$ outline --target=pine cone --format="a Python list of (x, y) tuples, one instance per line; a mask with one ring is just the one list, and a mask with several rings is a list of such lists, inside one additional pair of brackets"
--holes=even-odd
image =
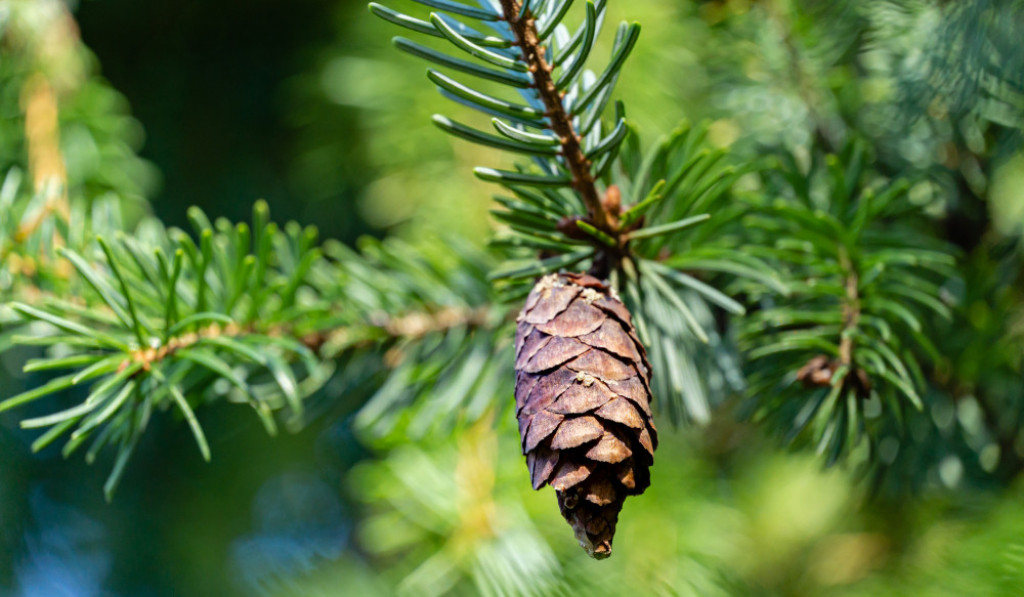
[(618, 515), (627, 496), (641, 494), (649, 485), (649, 471), (658, 440), (650, 409), (649, 364), (625, 306), (601, 281), (586, 274), (552, 274), (541, 279), (531, 292), (518, 319), (516, 338), (516, 402), (520, 433), (534, 490), (548, 484), (556, 490), (560, 511), (572, 527), (579, 543), (592, 557), (601, 559), (609, 556)]

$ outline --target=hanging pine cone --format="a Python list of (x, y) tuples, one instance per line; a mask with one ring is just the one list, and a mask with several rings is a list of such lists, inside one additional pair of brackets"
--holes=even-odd
[(541, 279), (531, 292), (518, 319), (516, 338), (516, 405), (522, 444), (535, 490), (548, 483), (556, 490), (560, 511), (572, 527), (581, 546), (592, 556), (601, 559), (609, 556), (618, 515), (627, 495), (640, 495), (649, 485), (649, 471), (658, 440), (650, 409), (649, 364), (625, 306), (601, 281), (586, 274), (552, 274)]

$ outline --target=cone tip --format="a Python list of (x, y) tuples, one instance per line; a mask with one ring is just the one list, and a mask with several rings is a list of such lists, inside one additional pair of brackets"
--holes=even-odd
[(597, 560), (602, 560), (611, 556), (612, 550), (612, 543), (610, 538), (597, 541), (588, 534), (583, 526), (571, 521), (572, 528), (579, 544), (586, 552), (589, 556)]
[(612, 551), (611, 542), (606, 540), (590, 548), (586, 548), (588, 552), (588, 555), (597, 560), (605, 559), (611, 556)]

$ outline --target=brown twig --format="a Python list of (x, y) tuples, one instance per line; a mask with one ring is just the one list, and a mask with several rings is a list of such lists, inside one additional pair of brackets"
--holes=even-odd
[(833, 385), (833, 377), (838, 369), (845, 366), (847, 369), (842, 382), (855, 390), (858, 396), (865, 398), (870, 394), (871, 380), (863, 369), (857, 368), (853, 358), (854, 342), (852, 333), (859, 324), (861, 313), (861, 303), (859, 293), (859, 278), (845, 251), (841, 250), (839, 257), (840, 265), (844, 274), (845, 295), (842, 302), (843, 324), (840, 333), (840, 339), (837, 358), (834, 359), (826, 355), (815, 355), (797, 373), (797, 379), (803, 383), (805, 387), (825, 387)]
[(853, 388), (858, 396), (866, 398), (870, 395), (871, 387), (871, 381), (865, 370), (857, 367), (853, 359), (853, 351), (854, 347), (853, 332), (859, 324), (861, 315), (861, 301), (859, 293), (859, 277), (844, 248), (840, 254), (840, 262), (845, 275), (845, 297), (843, 305), (843, 323), (838, 354), (839, 365), (847, 367), (845, 382)]
[(546, 115), (550, 118), (553, 130), (560, 140), (562, 155), (572, 177), (572, 184), (583, 200), (593, 224), (597, 229), (617, 237), (617, 224), (602, 203), (591, 169), (591, 162), (586, 156), (581, 145), (581, 140), (572, 123), (570, 114), (566, 111), (562, 101), (564, 94), (558, 90), (552, 76), (552, 66), (547, 63), (544, 57), (544, 49), (538, 37), (535, 18), (530, 12), (520, 18), (521, 4), (515, 0), (501, 0), (505, 20), (509, 23), (516, 39), (516, 44), (522, 51), (524, 60), (528, 65), (533, 76), (533, 84), (546, 108)]
[[(392, 317), (385, 314), (372, 318), (366, 325), (383, 331), (388, 338), (414, 340), (435, 332), (444, 332), (462, 326), (476, 328), (485, 326), (490, 318), (491, 309), (487, 307), (470, 308), (448, 307), (435, 311), (412, 311), (399, 316)], [(274, 336), (294, 335), (294, 331), (286, 326), (277, 326), (261, 330), (255, 324), (240, 325), (236, 324), (220, 325), (215, 323), (191, 332), (187, 332), (171, 338), (160, 347), (139, 349), (131, 353), (122, 364), (122, 368), (133, 362), (142, 364), (144, 370), (149, 370), (151, 366), (171, 356), (179, 350), (191, 347), (202, 340), (221, 337), (235, 338), (251, 334)], [(353, 347), (363, 347), (374, 342), (370, 339), (348, 345), (343, 339), (351, 333), (352, 329), (349, 325), (336, 328), (309, 333), (297, 338), (307, 348), (317, 351), (326, 344), (336, 342)]]
[(129, 357), (121, 365), (122, 369), (128, 365), (129, 361), (141, 364), (144, 370), (149, 370), (152, 365), (172, 355), (179, 350), (190, 347), (202, 340), (223, 337), (235, 337), (254, 332), (252, 326), (240, 326), (236, 324), (230, 324), (223, 326), (215, 323), (204, 327), (194, 332), (186, 332), (179, 336), (170, 338), (162, 346), (155, 348), (147, 347), (131, 352)]
[(840, 255), (841, 266), (845, 272), (845, 299), (843, 305), (843, 320), (842, 335), (839, 347), (839, 360), (841, 365), (851, 366), (853, 359), (853, 341), (851, 331), (858, 326), (861, 313), (861, 306), (858, 288), (859, 280), (857, 273), (853, 268), (845, 252)]
[(459, 326), (478, 327), (483, 326), (488, 320), (491, 310), (487, 307), (470, 308), (460, 307), (447, 307), (434, 312), (424, 311), (416, 311), (397, 317), (388, 317), (377, 325), (387, 332), (392, 337), (419, 338), (433, 332), (445, 331)]

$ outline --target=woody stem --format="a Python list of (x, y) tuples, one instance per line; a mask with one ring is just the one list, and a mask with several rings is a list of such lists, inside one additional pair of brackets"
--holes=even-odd
[(845, 298), (843, 306), (843, 325), (839, 349), (839, 359), (840, 365), (851, 366), (853, 359), (853, 346), (852, 331), (858, 326), (861, 310), (859, 291), (859, 278), (844, 251), (840, 256), (840, 261), (846, 274), (844, 282), (845, 288)]
[(505, 20), (509, 23), (516, 39), (516, 44), (522, 51), (524, 60), (528, 65), (533, 76), (533, 86), (546, 108), (546, 114), (551, 122), (551, 128), (560, 140), (561, 154), (572, 177), (572, 186), (580, 194), (595, 228), (617, 237), (614, 223), (601, 201), (591, 169), (591, 162), (586, 156), (581, 145), (581, 140), (572, 123), (571, 117), (563, 105), (563, 93), (558, 90), (552, 76), (552, 65), (548, 64), (544, 56), (544, 49), (538, 36), (535, 19), (529, 11), (520, 19), (521, 4), (515, 0), (501, 0)]

